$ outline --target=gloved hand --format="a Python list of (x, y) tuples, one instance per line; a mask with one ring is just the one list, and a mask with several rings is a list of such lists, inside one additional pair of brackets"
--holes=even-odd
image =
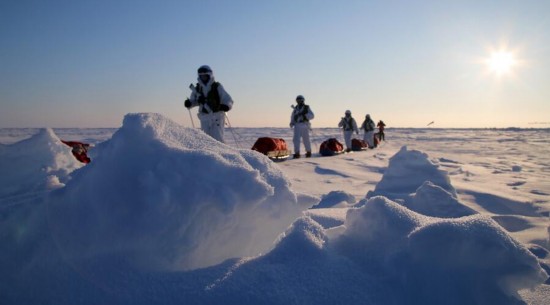
[(220, 104), (220, 110), (225, 111), (223, 112), (228, 112), (230, 110), (228, 106), (224, 104)]
[(184, 106), (187, 108), (191, 108), (191, 101), (188, 99), (186, 99), (184, 103)]

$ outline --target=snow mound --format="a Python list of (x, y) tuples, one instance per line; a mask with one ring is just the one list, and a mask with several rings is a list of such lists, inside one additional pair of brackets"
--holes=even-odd
[(311, 259), (320, 254), (327, 239), (321, 226), (310, 218), (305, 216), (297, 219), (284, 234), (281, 235), (276, 247), (270, 253), (266, 254), (266, 258), (272, 261), (280, 261), (282, 264), (290, 259), (302, 258)]
[[(463, 298), (462, 304), (511, 304), (512, 300), (519, 299), (517, 291), (521, 289), (532, 288), (544, 282), (548, 276), (538, 263), (537, 259), (526, 247), (515, 240), (504, 231), (498, 224), (488, 217), (476, 216), (471, 216), (458, 219), (433, 222), (412, 232), (409, 237), (410, 243), (409, 251), (410, 257), (409, 273), (413, 282), (423, 280), (434, 289), (425, 295), (411, 290), (412, 294), (420, 294), (419, 297), (427, 299), (455, 297)], [(416, 284), (408, 288), (414, 290)], [(469, 295), (464, 295), (464, 291), (468, 291)]]
[[(519, 289), (535, 287), (548, 277), (529, 250), (514, 240), (491, 219), (477, 215), (454, 219), (442, 219), (420, 215), (384, 197), (369, 198), (360, 208), (350, 208), (346, 220), (346, 230), (338, 236), (330, 237), (322, 227), (309, 217), (301, 217), (283, 234), (275, 248), (263, 256), (239, 261), (220, 279), (210, 286), (213, 299), (229, 304), (241, 303), (245, 300), (251, 303), (274, 304), (298, 303), (303, 304), (485, 304), (521, 304), (521, 298), (516, 294)], [(285, 293), (273, 293), (273, 287)]]
[(367, 194), (367, 198), (382, 195), (393, 200), (402, 199), (415, 192), (426, 181), (430, 181), (450, 193), (453, 197), (457, 197), (456, 191), (450, 182), (447, 172), (440, 170), (438, 165), (429, 160), (428, 155), (420, 151), (414, 150), (408, 150), (407, 146), (403, 146), (400, 151), (390, 158), (388, 167), (385, 172), (381, 180), (376, 186), (375, 190)]
[(29, 194), (40, 194), (56, 188), (62, 187), (68, 180), (71, 172), (83, 166), (83, 164), (77, 161), (72, 154), (70, 148), (61, 142), (51, 128), (39, 129), (39, 132), (30, 138), (15, 143), (10, 145), (4, 145), (0, 146), (0, 172), (3, 173), (0, 177), (0, 202), (6, 202), (12, 203), (21, 195), (29, 199)]
[(342, 256), (334, 255), (327, 248), (328, 237), (321, 226), (308, 217), (300, 217), (282, 236), (274, 250), (264, 255), (253, 259), (239, 261), (224, 277), (216, 281), (209, 291), (213, 304), (316, 304), (320, 305), (329, 304), (384, 304), (373, 300), (382, 299), (378, 295), (386, 290), (377, 279), (359, 269), (354, 263)]
[(332, 191), (327, 194), (322, 196), (320, 202), (316, 205), (311, 208), (311, 209), (334, 208), (345, 208), (352, 204), (356, 204), (356, 200), (354, 196), (350, 194), (343, 191)]
[(389, 280), (400, 284), (394, 286), (404, 288), (397, 294), (421, 304), (519, 304), (518, 290), (533, 287), (545, 281), (547, 275), (539, 265), (536, 258), (529, 250), (509, 236), (498, 224), (489, 218), (477, 215), (453, 219), (445, 219), (429, 217), (418, 214), (384, 197), (370, 198), (361, 208), (349, 210), (346, 222), (347, 230), (332, 243), (338, 252), (348, 257), (373, 274), (379, 273)]
[(52, 194), (50, 209), (54, 237), (66, 257), (75, 261), (86, 257), (103, 256), (121, 257), (123, 261), (138, 269), (157, 270), (185, 270), (214, 265), (230, 258), (257, 255), (270, 249), (276, 237), (298, 217), (303, 209), (290, 189), (290, 184), (279, 169), (265, 156), (249, 150), (237, 150), (215, 140), (196, 129), (185, 128), (157, 114), (128, 114), (124, 119), (123, 125), (109, 140), (97, 146), (97, 159), (83, 170), (77, 173), (66, 187)]
[(345, 222), (346, 230), (342, 236), (335, 242), (340, 245), (338, 247), (346, 256), (354, 258), (359, 262), (363, 262), (369, 257), (375, 257), (381, 259), (402, 252), (407, 245), (407, 241), (408, 234), (418, 227), (430, 221), (430, 218), (413, 212), (402, 206), (382, 196), (378, 196), (370, 199), (361, 199), (362, 207), (349, 210)]
[(454, 218), (476, 214), (477, 212), (459, 202), (457, 198), (447, 191), (427, 180), (422, 186), (417, 189), (415, 194), (405, 201), (405, 206), (410, 209), (416, 212), (424, 215), (445, 218)]

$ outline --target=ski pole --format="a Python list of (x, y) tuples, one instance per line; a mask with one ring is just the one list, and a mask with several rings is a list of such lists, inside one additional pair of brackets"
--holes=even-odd
[(193, 118), (191, 112), (189, 108), (186, 109), (188, 110), (192, 125), (193, 128), (195, 128), (195, 126)]
[(235, 133), (233, 129), (229, 120), (229, 118), (226, 112), (224, 112), (225, 117), (227, 121), (228, 126), (232, 135), (234, 139), (235, 143), (239, 149), (242, 149), (238, 141), (237, 140)]

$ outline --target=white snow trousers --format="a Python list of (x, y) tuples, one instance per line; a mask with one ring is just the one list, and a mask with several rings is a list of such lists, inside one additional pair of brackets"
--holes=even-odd
[(303, 122), (299, 123), (294, 124), (294, 135), (293, 139), (294, 147), (294, 153), (300, 153), (300, 144), (302, 138), (305, 148), (307, 152), (311, 152), (311, 145), (309, 135), (309, 130), (310, 126), (308, 122)]
[(225, 116), (225, 112), (220, 111), (213, 113), (199, 113), (198, 115), (201, 125), (201, 129), (207, 134), (220, 142), (224, 143), (224, 132)]
[(343, 131), (344, 135), (344, 138), (347, 150), (352, 148), (351, 138), (352, 140), (353, 130), (348, 130), (350, 131)]
[(374, 131), (366, 131), (364, 135), (364, 141), (368, 144), (369, 148), (374, 148)]

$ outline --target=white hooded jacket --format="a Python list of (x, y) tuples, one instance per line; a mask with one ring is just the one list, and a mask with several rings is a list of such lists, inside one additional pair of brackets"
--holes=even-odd
[(293, 126), (299, 123), (307, 123), (314, 118), (314, 114), (311, 110), (311, 109), (308, 105), (304, 104), (300, 105), (300, 104), (293, 108), (294, 109), (291, 115), (290, 121), (290, 125)]
[[(210, 72), (210, 79), (205, 85), (199, 77), (197, 78), (198, 82), (197, 86), (191, 86), (192, 93), (190, 99), (191, 107), (199, 106), (199, 114), (207, 114), (212, 112), (212, 111), (207, 104), (200, 104), (198, 99), (202, 96), (207, 97), (212, 87), (215, 82), (215, 79), (212, 72)], [(223, 86), (219, 82), (217, 85), (218, 95), (220, 99), (220, 104), (226, 105), (231, 111), (233, 103), (231, 96), (226, 92)]]

